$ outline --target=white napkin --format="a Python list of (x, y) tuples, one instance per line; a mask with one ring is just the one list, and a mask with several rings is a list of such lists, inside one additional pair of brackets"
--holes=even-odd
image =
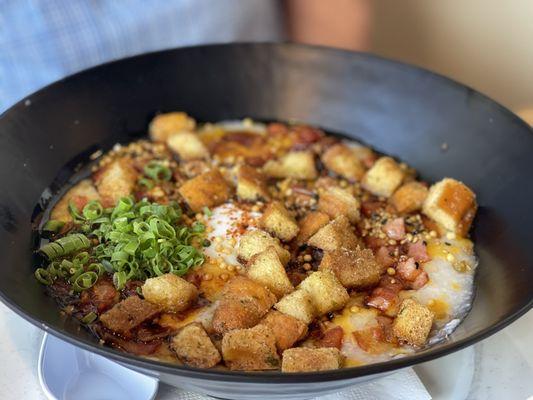
[[(395, 373), (376, 380), (363, 383), (346, 390), (342, 392), (318, 397), (313, 400), (429, 400), (432, 398), (412, 368), (406, 368)], [(185, 391), (165, 385), (161, 385), (156, 400), (208, 400), (213, 398), (207, 396)]]

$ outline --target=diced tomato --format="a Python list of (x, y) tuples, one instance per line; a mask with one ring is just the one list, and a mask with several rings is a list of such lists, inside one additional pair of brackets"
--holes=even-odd
[(405, 236), (405, 226), (403, 218), (394, 218), (396, 219), (391, 219), (383, 226), (383, 230), (390, 239), (397, 240), (402, 240)]
[(420, 240), (415, 243), (410, 243), (408, 249), (408, 256), (413, 258), (415, 261), (422, 262), (426, 262), (430, 260), (431, 259), (428, 254), (426, 245), (421, 241)]
[(344, 330), (339, 326), (337, 326), (324, 332), (324, 336), (320, 339), (320, 345), (323, 347), (334, 347), (340, 349), (342, 345), (342, 341), (344, 334)]
[(387, 247), (383, 246), (379, 248), (375, 254), (376, 259), (381, 265), (385, 267), (389, 267), (393, 265), (395, 263), (395, 259), (391, 256), (390, 251)]
[(414, 281), (421, 271), (418, 262), (417, 263), (413, 257), (406, 258), (402, 256), (396, 268), (397, 274), (403, 279), (410, 281)]

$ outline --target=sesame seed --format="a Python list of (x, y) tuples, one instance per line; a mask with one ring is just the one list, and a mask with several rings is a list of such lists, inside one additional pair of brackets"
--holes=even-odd
[(293, 190), (289, 188), (289, 190), (288, 188), (285, 192), (285, 195), (288, 196), (292, 195), (293, 191)]
[(225, 269), (228, 267), (226, 263), (223, 260), (221, 263), (220, 261), (219, 268), (224, 270)]
[(307, 255), (304, 255), (303, 260), (307, 262), (308, 262), (312, 261), (313, 257), (309, 254), (305, 254)]
[(231, 272), (235, 271), (235, 266), (231, 265), (228, 265), (227, 268), (227, 270)]
[(385, 239), (386, 235), (384, 234), (386, 233), (380, 232), (378, 236), (380, 239)]
[(199, 220), (203, 217), (202, 216), (200, 213), (197, 213), (195, 216), (196, 219)]
[(228, 280), (229, 276), (228, 274), (224, 273), (219, 276), (221, 280), (225, 281)]
[(453, 240), (456, 239), (456, 234), (453, 232), (449, 232), (446, 234), (446, 238), (449, 240)]
[(208, 281), (212, 279), (212, 275), (208, 273), (204, 275), (203, 278), (204, 281)]
[(395, 275), (396, 274), (396, 270), (394, 268), (390, 267), (388, 268), (387, 269), (387, 274), (391, 276)]
[(447, 253), (446, 259), (447, 261), (452, 262), (456, 259), (455, 258), (454, 255), (449, 253), (448, 255)]
[(431, 230), (429, 233), (430, 237), (435, 238), (437, 237), (437, 232), (435, 230)]
[(307, 271), (311, 270), (312, 266), (310, 265), (312, 264), (307, 263), (303, 264), (304, 271), (305, 270)]
[(396, 241), (391, 239), (391, 240), (388, 241), (388, 244), (391, 245), (396, 245), (397, 243)]
[(357, 313), (359, 311), (359, 307), (355, 306), (353, 306), (350, 308), (350, 312), (355, 313)]
[(389, 281), (393, 284), (397, 282), (396, 281), (395, 279), (391, 279), (391, 281)]

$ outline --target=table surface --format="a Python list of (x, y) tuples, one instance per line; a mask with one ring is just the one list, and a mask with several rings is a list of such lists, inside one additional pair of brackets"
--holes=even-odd
[[(440, 359), (419, 365), (415, 369), (433, 399), (481, 399), (485, 400), (514, 399), (527, 399), (533, 395), (533, 315), (533, 310), (505, 329), (484, 341), (466, 349)], [(0, 347), (3, 357), (0, 367), (0, 398), (6, 400), (45, 400), (46, 398), (39, 385), (37, 374), (37, 366), (38, 354), (42, 338), (43, 332), (27, 322), (0, 303)], [(162, 384), (155, 400), (169, 400), (174, 397), (172, 388)]]

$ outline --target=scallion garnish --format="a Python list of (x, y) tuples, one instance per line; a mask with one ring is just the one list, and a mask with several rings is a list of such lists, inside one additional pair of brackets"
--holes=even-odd
[(84, 316), (81, 320), (82, 323), (87, 325), (92, 323), (93, 322), (97, 319), (97, 314), (94, 312), (90, 312)]
[[(191, 268), (203, 263), (205, 257), (192, 243), (194, 237), (201, 237), (198, 245), (209, 246), (210, 242), (202, 239), (205, 225), (197, 221), (190, 227), (180, 224), (181, 210), (175, 202), (165, 205), (151, 203), (145, 200), (135, 203), (131, 196), (120, 199), (114, 208), (104, 209), (98, 201), (89, 202), (77, 218), (82, 221), (74, 230), (88, 229), (87, 234), (74, 233), (42, 246), (39, 251), (52, 261), (46, 269), (41, 268), (36, 271), (35, 276), (41, 283), (49, 285), (57, 278), (64, 278), (71, 284), (74, 291), (78, 292), (91, 288), (104, 273), (112, 274), (114, 285), (121, 291), (129, 280), (142, 280), (167, 273), (173, 273), (180, 276), (186, 273)], [(92, 247), (89, 236), (95, 243)]]
[(172, 178), (172, 173), (170, 169), (161, 163), (157, 161), (150, 161), (144, 168), (145, 175), (152, 179), (156, 181), (168, 181)]

